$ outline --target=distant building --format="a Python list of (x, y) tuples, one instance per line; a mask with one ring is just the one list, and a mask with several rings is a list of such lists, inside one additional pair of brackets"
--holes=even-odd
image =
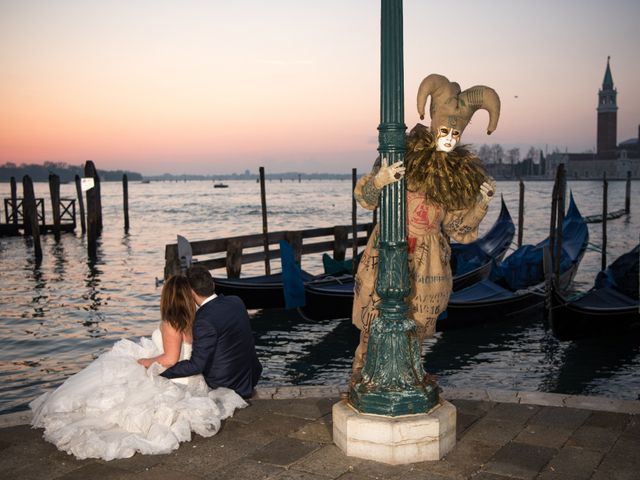
[(564, 163), (567, 171), (567, 177), (575, 179), (591, 179), (602, 178), (604, 173), (610, 179), (625, 179), (629, 170), (633, 178), (640, 178), (640, 125), (638, 129), (638, 138), (632, 138), (617, 145), (617, 91), (614, 85), (610, 65), (610, 58), (608, 58), (602, 87), (598, 92), (597, 121), (597, 153), (554, 153), (547, 156), (545, 168), (547, 178), (553, 178), (557, 167), (560, 163)]

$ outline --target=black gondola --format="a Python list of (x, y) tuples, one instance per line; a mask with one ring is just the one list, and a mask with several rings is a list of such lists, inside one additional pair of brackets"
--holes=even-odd
[[(515, 226), (504, 200), (502, 200), (500, 214), (491, 229), (484, 235), (475, 241), (468, 244), (452, 243), (452, 269), (455, 273), (453, 280), (453, 289), (457, 290), (468, 286), (488, 276), (494, 259), (501, 260), (511, 244), (515, 233)], [(314, 280), (305, 284), (306, 305), (300, 309), (303, 316), (313, 320), (325, 319), (346, 318), (351, 317), (353, 301), (354, 280), (352, 275), (344, 275), (337, 278), (326, 278)]]
[(560, 340), (571, 340), (593, 336), (626, 334), (632, 331), (640, 332), (640, 307), (638, 293), (638, 285), (640, 244), (632, 250), (622, 255), (597, 276), (593, 288), (575, 300), (569, 300), (558, 289), (555, 281), (550, 281), (547, 299), (548, 319), (553, 335)]
[[(489, 278), (481, 281), (469, 287), (452, 293), (446, 312), (436, 322), (436, 330), (441, 331), (449, 329), (480, 325), (485, 323), (508, 320), (522, 316), (542, 315), (544, 300), (544, 283), (543, 250), (550, 243), (548, 238), (537, 244), (522, 246), (500, 264), (494, 264)], [(560, 267), (560, 288), (565, 289), (571, 282), (588, 245), (588, 228), (571, 195), (569, 208), (562, 227), (562, 255)]]

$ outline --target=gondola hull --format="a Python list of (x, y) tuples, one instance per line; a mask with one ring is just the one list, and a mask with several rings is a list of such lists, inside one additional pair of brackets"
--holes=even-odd
[[(618, 306), (582, 306), (577, 302), (570, 302), (559, 293), (556, 288), (552, 287), (549, 297), (551, 301), (549, 318), (549, 322), (553, 335), (560, 340), (573, 340), (595, 336), (627, 334), (631, 332), (640, 333), (640, 308), (638, 302), (624, 296), (620, 297), (614, 292), (604, 292), (613, 294), (612, 300), (621, 304)], [(597, 295), (595, 291), (586, 294), (582, 301), (588, 300), (588, 295)]]
[[(306, 318), (315, 320), (326, 319), (349, 318), (352, 316), (354, 284), (354, 279), (344, 276), (334, 281), (312, 282), (305, 284), (306, 305), (300, 309), (301, 314)], [(475, 242), (478, 249), (482, 251), (487, 256), (485, 262), (469, 271), (453, 276), (453, 290), (457, 291), (488, 277), (493, 262), (502, 260), (511, 243), (516, 230), (506, 205), (502, 202), (500, 215), (488, 233)], [(453, 244), (452, 249), (452, 257), (459, 255), (464, 255), (465, 250), (472, 248), (472, 244)]]

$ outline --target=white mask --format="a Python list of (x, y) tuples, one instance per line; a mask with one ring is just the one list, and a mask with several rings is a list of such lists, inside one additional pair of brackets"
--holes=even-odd
[(450, 128), (443, 126), (439, 126), (438, 130), (436, 142), (436, 150), (438, 151), (451, 152), (455, 147), (458, 143), (460, 139), (460, 133), (457, 129)]

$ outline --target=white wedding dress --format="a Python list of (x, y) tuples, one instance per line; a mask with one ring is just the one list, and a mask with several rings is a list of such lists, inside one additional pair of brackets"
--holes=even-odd
[[(136, 359), (153, 357), (162, 353), (162, 338), (160, 330), (155, 330), (151, 338), (141, 338), (139, 343), (124, 339), (115, 343), (111, 350), (103, 354), (81, 371), (69, 378), (54, 391), (45, 393), (29, 404), (33, 412), (32, 427), (44, 428), (44, 439), (78, 458), (101, 458), (105, 460), (131, 457), (137, 452), (144, 454), (163, 454), (178, 448), (180, 442), (191, 440), (191, 431), (205, 437), (214, 435), (220, 428), (221, 420), (231, 416), (236, 408), (243, 408), (248, 404), (232, 390), (224, 388), (210, 389), (200, 374), (172, 381), (158, 375), (165, 369), (155, 362), (148, 370), (137, 363)], [(185, 359), (191, 356), (191, 345), (183, 343), (180, 359)]]

